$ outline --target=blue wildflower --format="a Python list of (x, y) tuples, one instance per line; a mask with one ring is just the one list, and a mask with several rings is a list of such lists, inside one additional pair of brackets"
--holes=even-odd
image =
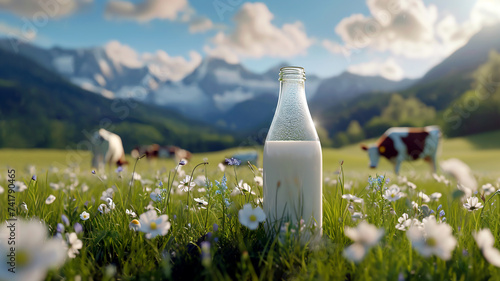
[(216, 179), (215, 182), (218, 188), (216, 191), (216, 194), (220, 194), (225, 192), (227, 189), (227, 179), (225, 175), (224, 173), (222, 180), (219, 183)]
[(37, 179), (36, 175), (33, 175), (32, 178), (33, 181), (36, 181)]
[(61, 215), (61, 216), (63, 223), (67, 226), (69, 226), (69, 222), (70, 224), (68, 217), (64, 214)]
[(96, 171), (94, 170), (92, 170), (92, 174), (96, 174)]
[(123, 171), (123, 170), (122, 166), (118, 166), (116, 170), (116, 173), (119, 173)]
[(182, 166), (187, 164), (187, 161), (183, 159), (183, 160), (180, 161), (179, 164), (180, 165)]
[(444, 210), (442, 210), (439, 212), (439, 216), (441, 217), (445, 216), (445, 214)]
[(63, 224), (59, 223), (57, 224), (57, 228), (56, 228), (58, 233), (60, 233), (64, 232), (65, 227), (64, 226)]
[(80, 223), (76, 223), (74, 226), (74, 231), (75, 229), (76, 234), (78, 234), (82, 232), (83, 232), (83, 227)]
[(163, 187), (163, 183), (160, 179), (160, 181), (158, 185), (159, 187)]
[(226, 158), (225, 160), (226, 164), (231, 166), (235, 165), (237, 166), (241, 164), (241, 161), (235, 158)]
[(438, 212), (442, 207), (442, 204), (440, 204), (437, 208)]

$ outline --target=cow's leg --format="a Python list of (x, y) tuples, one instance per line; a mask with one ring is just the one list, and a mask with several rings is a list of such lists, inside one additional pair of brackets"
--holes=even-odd
[(399, 172), (402, 161), (400, 159), (396, 159), (395, 167), (395, 171), (396, 175), (399, 175)]
[(435, 155), (431, 156), (430, 157), (430, 162), (433, 173), (436, 173), (437, 171), (437, 166), (436, 159)]

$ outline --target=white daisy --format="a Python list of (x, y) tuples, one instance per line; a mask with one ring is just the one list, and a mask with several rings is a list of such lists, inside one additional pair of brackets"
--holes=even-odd
[(471, 193), (477, 190), (477, 182), (473, 175), (471, 170), (467, 164), (458, 159), (454, 158), (440, 162), (441, 167), (444, 172), (449, 174), (454, 177), (461, 186), (471, 191)]
[(500, 267), (500, 251), (496, 248), (494, 246), (495, 241), (493, 235), (489, 229), (483, 229), (478, 232), (474, 232), (473, 235), (475, 240), (483, 254), (484, 258), (491, 264), (497, 267)]
[(255, 199), (255, 203), (258, 205), (264, 204), (263, 203), (263, 198), (259, 197)]
[(133, 218), (137, 217), (136, 216), (136, 213), (134, 211), (127, 209), (126, 210), (126, 214), (132, 217)]
[(136, 219), (135, 219), (131, 221), (129, 225), (129, 229), (136, 231), (140, 229), (141, 225), (141, 223)]
[(167, 234), (167, 233), (170, 228), (171, 224), (168, 220), (168, 215), (162, 215), (158, 217), (155, 210), (151, 210), (147, 212), (142, 214), (141, 213), (139, 220), (140, 224), (139, 231), (146, 233), (145, 238), (149, 239), (153, 238), (159, 235), (163, 236)]
[(114, 193), (114, 189), (111, 187), (102, 192), (102, 195), (100, 199), (104, 201), (106, 201), (107, 198), (112, 198)]
[(424, 193), (423, 192), (419, 192), (417, 195), (422, 199), (422, 202), (426, 203), (430, 202), (430, 197)]
[(473, 232), (473, 236), (478, 246), (481, 250), (485, 248), (490, 248), (494, 246), (494, 237), (489, 229), (485, 228), (487, 229), (483, 229), (478, 232)]
[(51, 194), (52, 195), (49, 195), (45, 202), (47, 204), (52, 204), (56, 199), (56, 197), (55, 196)]
[(98, 211), (102, 214), (106, 214), (110, 212), (110, 210), (106, 204), (100, 204), (98, 208)]
[(192, 180), (191, 176), (186, 176), (184, 180), (181, 180), (179, 186), (178, 184), (178, 188), (184, 192), (187, 192), (193, 189), (194, 186), (196, 186), (196, 183), (193, 181)]
[(90, 218), (90, 214), (88, 212), (84, 211), (80, 214), (80, 218), (85, 221), (89, 219)]
[(407, 235), (411, 242), (413, 247), (424, 257), (430, 257), (431, 255), (435, 255), (445, 260), (449, 260), (451, 258), (451, 254), (458, 242), (452, 234), (452, 229), (447, 223), (437, 223), (434, 216), (431, 216), (423, 220), (422, 227), (415, 226), (411, 226), (407, 232)]
[(14, 190), (16, 193), (21, 192), (22, 192), (28, 188), (26, 184), (24, 182), (20, 182), (16, 181), (14, 184)]
[(240, 189), (243, 193), (248, 193), (252, 195), (256, 195), (256, 193), (252, 190), (251, 186), (246, 183), (242, 183), (242, 181), (240, 181), (241, 184), (239, 185)]
[(484, 185), (483, 184), (482, 188), (484, 192), (484, 195), (487, 196), (491, 195), (492, 194), (496, 191), (495, 187), (490, 183), (488, 183)]
[[(11, 246), (6, 243), (0, 243), (0, 255), (4, 261), (0, 263), (0, 280), (19, 281), (25, 280), (36, 281), (45, 280), (47, 272), (49, 268), (60, 266), (64, 263), (66, 256), (66, 249), (64, 243), (60, 239), (56, 238), (47, 239), (48, 228), (39, 221), (34, 220), (30, 221), (18, 220), (15, 225), (16, 231), (15, 261), (9, 266), (10, 259), (8, 256), (11, 252)], [(0, 236), (2, 240), (10, 235), (9, 223), (4, 223), (0, 225)], [(16, 267), (14, 274), (8, 270), (12, 265)]]
[(395, 228), (401, 231), (405, 231), (410, 227), (411, 223), (411, 219), (409, 219), (409, 217), (407, 213), (403, 213), (401, 217), (399, 218), (398, 219), (398, 224), (396, 224)]
[(207, 204), (209, 203), (202, 198), (194, 198), (194, 201), (201, 205), (205, 206), (209, 205)]
[(467, 197), (467, 202), (463, 204), (464, 208), (465, 208), (469, 211), (474, 211), (484, 207), (483, 206), (482, 203), (480, 203), (478, 198), (476, 197), (469, 197), (468, 199)]
[(408, 188), (415, 189), (417, 188), (416, 184), (413, 183), (408, 181), (407, 183), (406, 181), (406, 185)]
[(221, 172), (224, 172), (226, 167), (225, 166), (224, 164), (220, 163), (219, 162), (218, 167)]
[(0, 187), (0, 193), (1, 195), (4, 191), (4, 189), (1, 185)]
[(136, 172), (133, 172), (132, 175), (133, 180), (138, 181), (140, 181), (142, 179), (141, 175)]
[(344, 250), (343, 255), (348, 259), (352, 261), (357, 262), (361, 261), (369, 250), (372, 247), (377, 244), (382, 237), (384, 233), (384, 229), (378, 229), (373, 225), (370, 224), (365, 221), (361, 221), (355, 228), (346, 227), (344, 232), (346, 236), (355, 242)]
[(345, 235), (355, 242), (367, 247), (371, 247), (377, 244), (382, 237), (384, 233), (384, 229), (377, 229), (374, 225), (370, 224), (365, 221), (361, 221), (355, 228), (345, 227)]
[(68, 234), (66, 234), (68, 246), (68, 251), (67, 253), (69, 258), (75, 258), (78, 253), (79, 255), (79, 250), (81, 249), (83, 244), (81, 240), (78, 239), (77, 234), (73, 232), (74, 233)]
[(52, 189), (57, 190), (59, 190), (62, 186), (62, 184), (60, 183), (49, 183), (49, 185)]
[(405, 195), (401, 192), (400, 193), (400, 188), (396, 185), (392, 185), (386, 190), (383, 196), (383, 198), (392, 202), (396, 201)]
[(441, 198), (442, 194), (438, 192), (434, 192), (436, 193), (432, 193), (430, 196), (430, 199), (433, 201), (437, 201)]
[(111, 198), (107, 198), (106, 200), (109, 208), (110, 210), (114, 210), (115, 208), (115, 204)]
[(239, 210), (238, 214), (240, 223), (250, 229), (253, 230), (257, 229), (259, 225), (259, 223), (265, 221), (266, 217), (266, 216), (264, 212), (259, 206), (255, 208), (252, 208), (252, 205), (248, 203), (243, 206), (243, 209)]
[(259, 186), (263, 186), (263, 178), (260, 176), (255, 176), (254, 178), (254, 182)]
[(418, 209), (418, 207), (419, 207), (417, 202), (413, 201), (411, 203), (413, 209)]
[(28, 212), (28, 207), (26, 203), (24, 202), (22, 202), (20, 206), (23, 211)]
[(353, 212), (351, 216), (352, 219), (355, 220), (362, 219), (366, 217), (367, 216), (360, 212)]
[(432, 175), (435, 180), (440, 183), (444, 183), (445, 185), (449, 186), (450, 182), (444, 175), (438, 175), (434, 173)]
[(358, 197), (354, 195), (349, 194), (346, 194), (342, 195), (342, 198), (348, 200), (349, 202), (360, 203), (362, 204), (364, 201), (363, 199)]

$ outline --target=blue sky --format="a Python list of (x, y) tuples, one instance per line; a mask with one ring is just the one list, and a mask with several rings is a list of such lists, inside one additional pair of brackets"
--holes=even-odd
[[(178, 0), (14, 0), (0, 0), (0, 35), (22, 35), (28, 20), (36, 29), (36, 33), (29, 38), (33, 43), (46, 47), (59, 46), (69, 48), (79, 48), (104, 46), (111, 41), (118, 41), (121, 45), (131, 47), (141, 61), (143, 53), (154, 53), (162, 49), (171, 59), (182, 57), (190, 65), (187, 71), (198, 63), (198, 56), (193, 56), (193, 51), (201, 57), (214, 56), (224, 58), (232, 63), (239, 62), (253, 71), (262, 72), (279, 63), (283, 62), (306, 67), (306, 72), (326, 77), (338, 74), (346, 70), (363, 75), (379, 75), (396, 80), (406, 77), (417, 78), (466, 42), (479, 29), (500, 19), (500, 0), (439, 0), (435, 1), (405, 0), (412, 7), (397, 3), (397, 8), (391, 8), (396, 0), (340, 1), (299, 0), (258, 2), (233, 0), (198, 1)], [(361, 40), (357, 39), (356, 30), (365, 30), (375, 28), (374, 33)], [(190, 29), (197, 20), (205, 23), (198, 33)], [(52, 3), (51, 9), (43, 9), (38, 2)], [(43, 23), (43, 17), (56, 10), (55, 15), (49, 15), (47, 23)], [(37, 24), (34, 18), (38, 15), (42, 20)]]

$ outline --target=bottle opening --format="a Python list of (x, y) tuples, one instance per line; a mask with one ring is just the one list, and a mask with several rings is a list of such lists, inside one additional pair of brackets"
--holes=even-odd
[(305, 75), (305, 71), (304, 68), (295, 66), (288, 66), (286, 67), (282, 67), (280, 70), (279, 79), (280, 81), (287, 80), (302, 80), (302, 81), (306, 79)]

